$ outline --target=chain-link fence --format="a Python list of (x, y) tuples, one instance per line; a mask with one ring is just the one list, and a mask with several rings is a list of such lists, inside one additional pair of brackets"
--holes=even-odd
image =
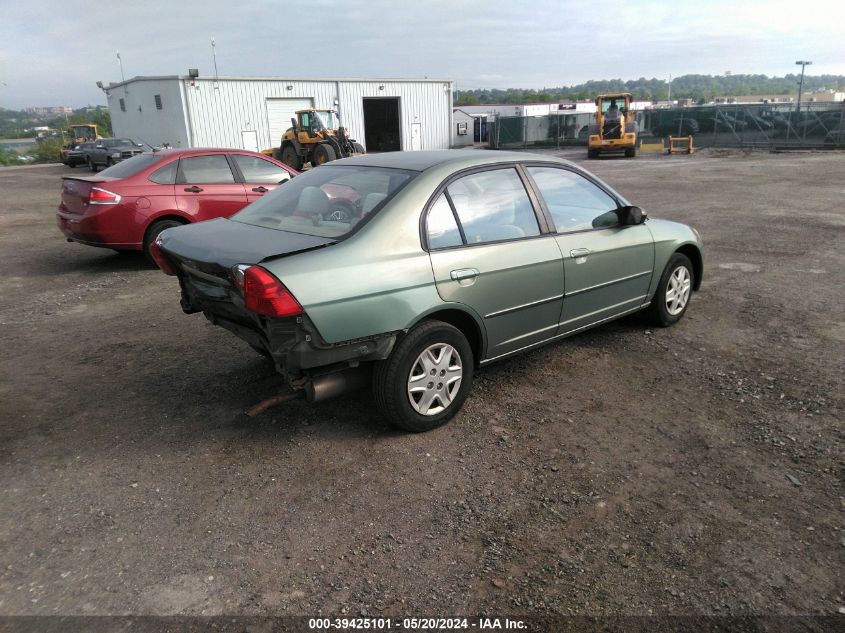
[(491, 148), (504, 149), (538, 147), (559, 147), (568, 145), (587, 144), (587, 127), (594, 116), (589, 113), (562, 113), (542, 116), (522, 117), (499, 117), (489, 124), (489, 143)]
[(845, 148), (845, 103), (810, 103), (801, 103), (800, 108), (789, 104), (724, 104), (660, 110), (647, 110), (643, 111), (642, 133), (658, 137), (693, 135), (696, 147), (759, 147), (772, 149), (789, 148)]
[[(695, 147), (795, 149), (845, 148), (845, 103), (829, 103), (807, 102), (798, 106), (787, 104), (723, 104), (677, 108), (644, 110), (637, 113), (640, 138), (646, 142), (671, 136), (693, 136)], [(589, 126), (595, 120), (590, 113), (570, 113), (531, 117), (500, 117), (490, 125), (490, 148), (559, 147), (569, 145), (586, 145)]]

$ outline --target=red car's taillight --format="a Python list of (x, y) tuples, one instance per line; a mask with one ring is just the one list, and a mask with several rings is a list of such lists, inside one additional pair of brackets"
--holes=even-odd
[(173, 276), (176, 273), (171, 263), (162, 250), (158, 238), (149, 244), (149, 254), (158, 266), (165, 274)]
[(246, 308), (260, 315), (274, 317), (289, 317), (303, 314), (302, 307), (296, 299), (279, 280), (265, 269), (259, 266), (251, 266), (243, 270), (243, 290)]
[(97, 187), (92, 187), (89, 193), (89, 204), (105, 205), (118, 204), (121, 200), (121, 196), (113, 192)]

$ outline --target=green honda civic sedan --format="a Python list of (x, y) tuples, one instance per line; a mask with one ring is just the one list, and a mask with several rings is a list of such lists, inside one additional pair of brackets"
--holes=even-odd
[(567, 161), (524, 153), (453, 151), (379, 153), (335, 161), (302, 174), (228, 218), (168, 229), (160, 235), (150, 250), (164, 272), (178, 276), (185, 313), (203, 312), (210, 321), (229, 330), (270, 358), (292, 387), (317, 402), (371, 382), (376, 405), (393, 424), (410, 431), (426, 431), (444, 424), (459, 411), (471, 388), (474, 372), (480, 367), (637, 311), (645, 311), (657, 325), (668, 326), (682, 318), (703, 276), (702, 241), (695, 230), (683, 224), (651, 218), (598, 178)]

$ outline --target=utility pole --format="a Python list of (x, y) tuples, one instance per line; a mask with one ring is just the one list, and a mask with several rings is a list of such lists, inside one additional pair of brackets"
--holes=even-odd
[(215, 72), (214, 87), (215, 89), (219, 89), (218, 80), (218, 72), (216, 56), (216, 46), (214, 36), (211, 39), (211, 45), (213, 58), (214, 72)]
[(803, 88), (804, 77), (805, 71), (805, 67), (812, 64), (812, 61), (796, 61), (795, 64), (803, 66), (802, 68), (799, 85), (799, 91), (798, 95), (796, 111), (800, 111), (800, 105)]
[(667, 100), (671, 107), (671, 93), (672, 77), (673, 76), (669, 75), (668, 88), (668, 93)]
[(127, 95), (128, 91), (125, 82), (125, 78), (122, 60), (119, 50), (116, 52), (116, 56), (119, 63), (121, 74), (121, 78), (123, 85), (124, 90), (124, 94)]

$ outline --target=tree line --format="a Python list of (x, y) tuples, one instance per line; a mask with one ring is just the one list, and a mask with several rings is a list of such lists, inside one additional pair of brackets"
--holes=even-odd
[(71, 114), (65, 115), (38, 116), (25, 112), (0, 108), (0, 138), (31, 138), (36, 136), (32, 128), (46, 126), (58, 131), (68, 131), (70, 125), (92, 123), (97, 125), (100, 136), (107, 137), (112, 135), (110, 115), (107, 106), (90, 106), (76, 110)]
[[(669, 96), (669, 85), (668, 80), (642, 77), (638, 79), (624, 81), (620, 79), (594, 80), (571, 86), (536, 89), (484, 89), (458, 90), (455, 96), (455, 106), (489, 103), (523, 103), (594, 99), (599, 94), (609, 92), (631, 92), (637, 100), (666, 100)], [(689, 98), (700, 104), (712, 101), (715, 97), (749, 95), (784, 95), (797, 94), (800, 75), (788, 74), (783, 77), (771, 77), (755, 74), (736, 74), (714, 75), (687, 74), (674, 78), (671, 82), (671, 99)], [(845, 86), (845, 75), (820, 75), (804, 77), (804, 91), (827, 89), (839, 90)]]

